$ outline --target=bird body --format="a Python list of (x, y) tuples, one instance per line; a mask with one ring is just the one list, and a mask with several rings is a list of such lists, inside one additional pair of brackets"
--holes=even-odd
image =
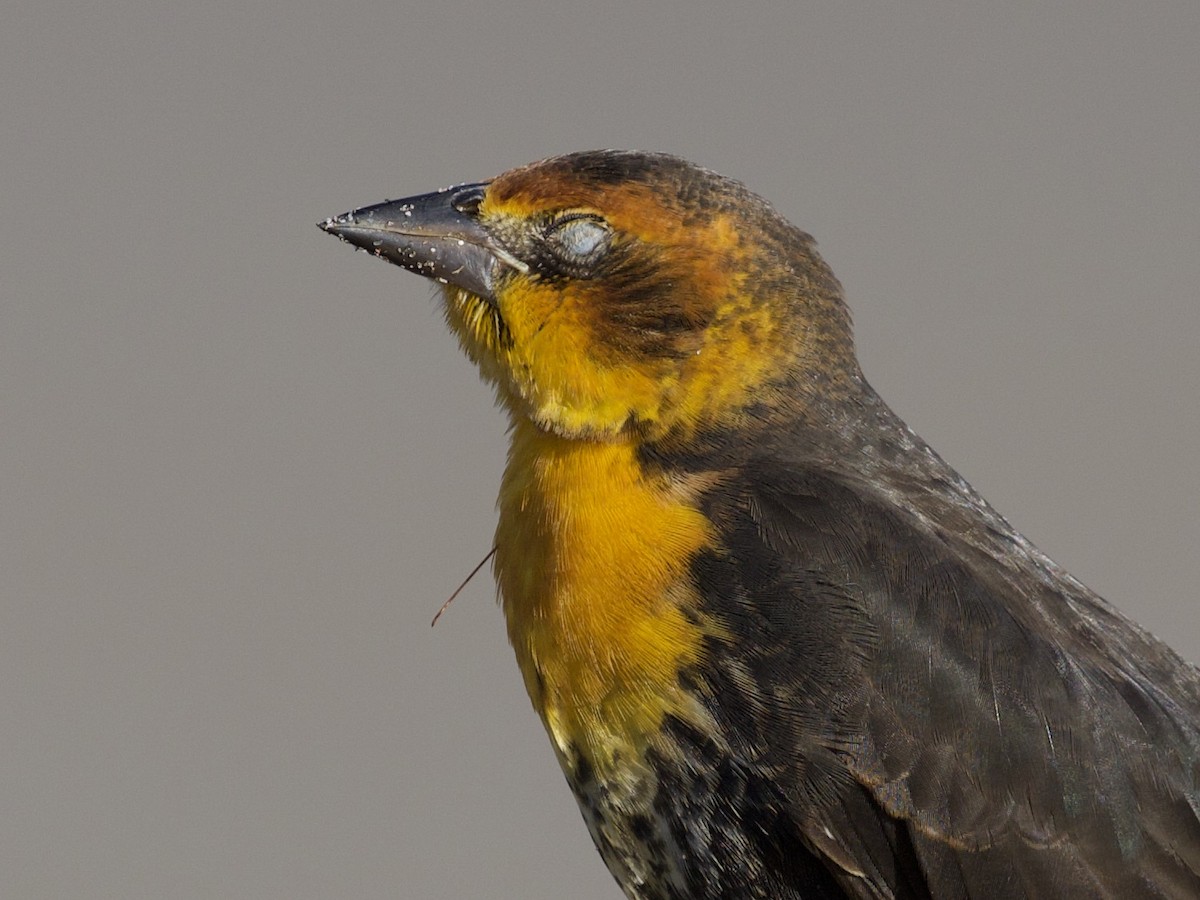
[(525, 682), (602, 857), (626, 894), (634, 900), (835, 898), (1200, 897), (1200, 673), (1039, 553), (891, 412), (861, 375), (840, 287), (808, 237), (738, 183), (662, 154), (597, 151), (546, 160), (480, 183), (355, 211), (321, 226), (398, 264), (443, 281), (448, 322), (511, 416), (512, 444), (500, 492), (495, 569), (508, 631)]

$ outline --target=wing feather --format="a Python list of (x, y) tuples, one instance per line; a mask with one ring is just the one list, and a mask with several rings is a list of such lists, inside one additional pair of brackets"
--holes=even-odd
[(906, 506), (871, 484), (816, 471), (794, 471), (782, 482), (775, 466), (758, 477), (748, 468), (710, 498), (710, 513), (728, 542), (723, 552), (702, 560), (697, 578), (708, 612), (737, 642), (715, 642), (710, 657), (712, 676), (706, 690), (713, 713), (746, 739), (733, 751), (781, 788), (796, 826), (797, 850), (819, 855), (850, 897), (1200, 897), (1200, 679), (1195, 670), (1040, 556), (974, 495), (932, 498), (926, 510)]

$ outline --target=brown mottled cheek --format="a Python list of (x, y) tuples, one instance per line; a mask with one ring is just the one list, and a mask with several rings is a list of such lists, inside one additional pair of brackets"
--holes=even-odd
[(585, 286), (586, 302), (598, 346), (612, 348), (633, 363), (645, 362), (655, 358), (676, 359), (692, 355), (700, 345), (701, 334), (711, 319), (711, 308), (703, 294), (686, 278), (675, 276), (661, 265), (641, 262), (619, 267), (604, 278)]

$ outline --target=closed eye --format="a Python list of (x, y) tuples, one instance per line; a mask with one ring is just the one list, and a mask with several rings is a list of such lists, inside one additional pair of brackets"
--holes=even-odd
[(545, 239), (548, 246), (560, 260), (572, 268), (589, 266), (603, 256), (610, 244), (612, 233), (607, 223), (597, 217), (580, 215), (562, 219), (552, 225), (546, 234)]

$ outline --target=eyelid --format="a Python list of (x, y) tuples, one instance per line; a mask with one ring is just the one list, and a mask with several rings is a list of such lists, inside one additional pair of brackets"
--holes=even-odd
[(597, 251), (611, 237), (612, 229), (604, 219), (596, 215), (588, 213), (575, 213), (565, 215), (553, 222), (546, 231), (546, 237), (553, 243), (565, 249), (569, 249), (567, 244), (561, 242), (560, 235), (569, 226), (577, 222), (590, 223), (598, 233), (595, 245), (592, 249), (583, 255), (588, 255)]
[(608, 227), (607, 223), (602, 216), (594, 213), (579, 211), (563, 213), (551, 223), (550, 230), (556, 229), (569, 223), (583, 219), (590, 220), (606, 228)]

